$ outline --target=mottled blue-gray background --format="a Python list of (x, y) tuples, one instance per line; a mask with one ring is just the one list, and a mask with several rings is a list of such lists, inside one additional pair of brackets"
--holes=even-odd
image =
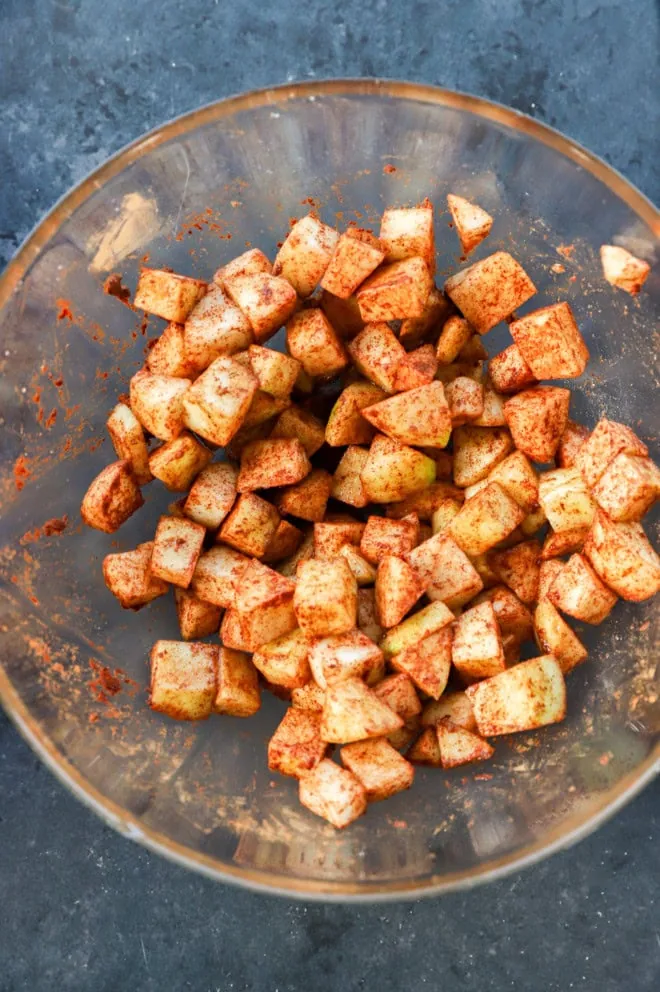
[[(660, 874), (660, 792), (653, 786), (588, 841), (522, 874), (474, 892), (411, 904), (354, 908), (282, 902), (210, 883), (154, 857), (108, 830), (59, 786), (0, 715), (0, 992), (91, 990), (95, 992), (249, 992), (398, 992), (414, 988), (448, 992), (571, 992), (651, 992), (660, 988), (660, 916), (656, 899)], [(0, 0), (0, 267), (7, 261), (34, 224), (61, 194), (122, 145), (174, 115), (237, 91), (296, 79), (372, 75), (412, 79), (473, 92), (511, 105), (563, 130), (614, 165), (652, 199), (659, 200), (660, 32), (658, 0), (410, 0), (406, 1), (270, 0)]]

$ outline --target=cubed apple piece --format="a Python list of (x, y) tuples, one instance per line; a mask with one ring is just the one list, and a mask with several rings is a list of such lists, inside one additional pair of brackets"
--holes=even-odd
[(328, 759), (324, 759), (311, 771), (301, 776), (299, 786), (299, 799), (301, 804), (316, 815), (325, 819), (334, 827), (338, 829), (346, 827), (365, 812), (367, 805), (366, 790), (360, 781), (348, 770), (340, 767)]
[(577, 468), (565, 468), (542, 473), (539, 480), (539, 501), (552, 528), (558, 532), (588, 528), (591, 524), (595, 511), (595, 506), (583, 477)]
[(403, 727), (404, 721), (388, 706), (359, 678), (351, 678), (333, 684), (327, 688), (321, 720), (321, 738), (332, 743), (347, 743), (377, 737), (383, 737)]
[[(474, 607), (488, 601), (492, 603), (495, 614), (502, 636), (512, 635), (521, 642), (530, 638), (533, 632), (533, 626), (532, 617), (528, 609), (513, 590), (504, 585), (497, 585), (480, 593), (474, 600)], [(538, 593), (538, 580), (535, 585)]]
[(614, 522), (638, 522), (660, 497), (660, 470), (650, 458), (636, 455), (621, 453), (612, 460), (593, 489), (593, 496), (600, 507)]
[(311, 465), (301, 442), (296, 437), (271, 439), (253, 442), (245, 447), (241, 454), (241, 464), (237, 484), (238, 491), (243, 494), (254, 490), (297, 484), (311, 472)]
[(402, 392), (415, 389), (432, 383), (436, 374), (438, 365), (433, 345), (426, 344), (406, 354), (396, 369), (394, 385), (397, 392)]
[(229, 547), (218, 545), (200, 555), (191, 583), (191, 590), (196, 596), (204, 601), (223, 608), (234, 606), (241, 577), (249, 561), (246, 556)]
[(355, 775), (365, 788), (368, 802), (374, 802), (382, 800), (411, 787), (414, 777), (414, 767), (386, 740), (382, 738), (355, 742), (343, 746), (340, 752), (342, 763)]
[(286, 279), (264, 272), (234, 277), (225, 284), (227, 292), (233, 302), (249, 320), (256, 343), (262, 344), (276, 333), (279, 328), (283, 326), (296, 309), (298, 302), (296, 291)]
[(444, 289), (447, 294), (468, 321), (480, 335), (486, 333), (511, 314), (536, 293), (536, 287), (519, 263), (508, 253), (499, 251), (457, 273), (446, 281)]
[(522, 521), (525, 515), (522, 509), (502, 488), (498, 483), (489, 483), (489, 485), (463, 504), (460, 511), (449, 524), (445, 533), (452, 537), (468, 556), (478, 555), (489, 550), (509, 536)]
[(534, 311), (511, 323), (510, 332), (523, 357), (537, 380), (548, 379), (571, 379), (581, 376), (588, 363), (589, 351), (578, 327), (569, 304), (564, 301)]
[(561, 439), (555, 456), (555, 460), (558, 467), (563, 468), (571, 468), (577, 465), (577, 453), (591, 433), (588, 428), (569, 419)]
[(373, 585), (376, 579), (376, 568), (368, 561), (363, 557), (355, 546), (351, 544), (346, 544), (339, 550), (339, 555), (346, 560), (356, 580), (359, 587)]
[(360, 541), (360, 549), (363, 555), (372, 563), (377, 564), (387, 556), (402, 556), (417, 546), (419, 534), (419, 521), (416, 514), (410, 514), (398, 520), (389, 519), (373, 515), (369, 516)]
[(433, 602), (389, 631), (381, 643), (381, 648), (386, 659), (390, 659), (417, 645), (421, 640), (443, 629), (453, 622), (454, 617), (451, 611), (442, 602)]
[(266, 564), (278, 563), (294, 554), (303, 542), (304, 538), (303, 532), (286, 520), (280, 520), (277, 529), (261, 559)]
[(431, 275), (424, 259), (420, 257), (411, 257), (382, 266), (361, 285), (356, 294), (361, 316), (365, 323), (376, 321), (385, 321), (422, 316), (428, 297), (433, 285)]
[(150, 568), (153, 574), (159, 578), (174, 585), (186, 588), (190, 585), (201, 552), (206, 531), (204, 527), (191, 520), (165, 516), (161, 516), (156, 531)]
[(291, 355), (300, 362), (305, 372), (312, 377), (331, 377), (344, 369), (348, 364), (348, 357), (342, 341), (321, 309), (304, 309), (293, 315), (286, 325), (287, 346)]
[(434, 213), (432, 203), (426, 199), (421, 205), (411, 208), (388, 208), (383, 211), (379, 234), (379, 239), (385, 250), (387, 263), (419, 257), (424, 260), (432, 276), (436, 269), (434, 230)]
[(124, 609), (137, 610), (168, 591), (168, 584), (152, 574), (150, 565), (154, 542), (147, 542), (130, 551), (106, 555), (103, 561), (103, 573), (105, 584)]
[(243, 718), (252, 716), (260, 709), (261, 703), (258, 675), (248, 653), (221, 646), (219, 651), (218, 662), (217, 689), (213, 705), (213, 712)]
[(355, 628), (357, 619), (357, 582), (347, 562), (342, 558), (330, 560), (312, 560), (304, 561), (299, 564), (294, 599), (294, 606), (299, 625), (305, 634), (311, 637), (324, 637), (334, 634), (340, 634)]
[(437, 733), (434, 726), (428, 726), (422, 732), (418, 738), (412, 745), (408, 751), (406, 757), (412, 764), (434, 767), (441, 767), (441, 756)]
[(245, 314), (233, 303), (222, 289), (214, 287), (194, 308), (186, 320), (183, 331), (183, 354), (186, 361), (192, 365), (192, 370), (198, 372), (206, 368), (219, 357), (229, 357), (246, 349), (253, 342), (253, 334), (250, 322)]
[(552, 655), (557, 659), (564, 675), (568, 674), (574, 667), (586, 659), (588, 652), (580, 640), (556, 609), (549, 601), (545, 600), (537, 605), (534, 614), (534, 631), (537, 644), (540, 650)]
[(459, 376), (445, 387), (446, 399), (450, 413), (452, 428), (477, 420), (483, 412), (484, 402), (484, 392), (482, 384), (477, 382), (470, 378)]
[(358, 593), (357, 626), (364, 633), (375, 643), (379, 643), (383, 635), (383, 631), (378, 620), (374, 588), (359, 588)]
[(471, 337), (473, 332), (467, 320), (457, 315), (452, 315), (445, 321), (436, 345), (436, 357), (440, 365), (448, 365), (455, 362), (461, 350)]
[(184, 420), (187, 427), (215, 445), (223, 446), (228, 443), (241, 426), (247, 414), (258, 386), (256, 378), (251, 370), (231, 358), (222, 357), (215, 360), (195, 382), (183, 397)]
[(441, 764), (444, 769), (449, 769), (471, 763), (479, 762), (490, 759), (494, 753), (494, 748), (485, 740), (471, 731), (454, 724), (449, 717), (444, 717), (436, 725), (436, 731), (440, 750)]
[(295, 405), (294, 404), (280, 414), (270, 434), (270, 439), (298, 439), (310, 458), (321, 448), (325, 439), (325, 425), (310, 412)]
[(149, 467), (152, 475), (164, 484), (171, 492), (184, 492), (189, 490), (195, 479), (202, 470), (208, 466), (213, 456), (212, 452), (187, 431), (183, 431), (178, 437), (161, 445), (152, 452), (149, 458)]
[(620, 288), (632, 295), (638, 294), (651, 271), (649, 263), (637, 257), (623, 247), (608, 245), (602, 245), (600, 249), (600, 256), (604, 276), (610, 285)]
[(252, 560), (246, 567), (241, 576), (234, 608), (240, 627), (241, 639), (249, 652), (257, 651), (261, 646), (295, 630), (297, 625), (293, 605), (294, 581), (257, 561)]
[[(383, 321), (376, 321), (367, 324), (347, 346), (349, 355), (356, 369), (372, 383), (388, 393), (393, 393), (396, 389), (396, 375), (398, 367), (405, 359), (407, 353), (387, 323)], [(359, 404), (358, 411), (370, 404)]]
[(516, 447), (535, 462), (546, 463), (553, 459), (567, 424), (570, 399), (570, 391), (560, 387), (539, 386), (519, 393), (507, 400), (504, 406), (505, 417)]
[(372, 426), (362, 415), (361, 411), (385, 398), (386, 394), (377, 386), (371, 383), (360, 382), (351, 384), (344, 389), (333, 406), (325, 430), (325, 439), (331, 447), (369, 443), (373, 438), (375, 430)]
[(431, 519), (432, 531), (434, 535), (444, 530), (449, 523), (459, 511), (461, 507), (461, 503), (453, 499), (444, 499), (434, 512)]
[(314, 681), (309, 681), (305, 685), (291, 690), (291, 703), (293, 707), (314, 712), (320, 714), (322, 713), (325, 697), (325, 691), (320, 688)]
[(498, 427), (505, 426), (506, 422), (504, 414), (504, 404), (506, 397), (502, 394), (498, 392), (490, 376), (487, 376), (483, 383), (483, 400), (484, 404), (482, 414), (474, 422), (474, 426), (493, 427)]
[(490, 558), (491, 567), (499, 581), (503, 583), (512, 590), (522, 603), (531, 604), (537, 600), (541, 547), (537, 540), (529, 540), (504, 550), (492, 552)]
[(199, 640), (218, 632), (222, 613), (221, 608), (200, 599), (194, 593), (187, 589), (177, 587), (174, 591), (177, 614), (181, 635), (184, 641)]
[(135, 307), (169, 321), (183, 323), (195, 305), (207, 292), (207, 282), (162, 270), (143, 268), (140, 272), (134, 300)]
[(578, 527), (570, 529), (556, 532), (551, 529), (546, 536), (543, 545), (540, 556), (542, 560), (547, 560), (555, 558), (581, 550), (583, 546), (589, 531), (589, 527)]
[(151, 481), (153, 477), (149, 468), (149, 452), (142, 425), (128, 405), (124, 403), (117, 403), (107, 420), (106, 424), (110, 438), (118, 459), (129, 462), (138, 485), (144, 485)]
[(291, 393), (295, 384), (301, 365), (296, 359), (277, 351), (257, 345), (250, 345), (248, 352), (250, 366), (258, 381), (260, 389), (277, 398), (287, 398)]
[(581, 621), (595, 625), (600, 624), (609, 614), (616, 603), (617, 597), (602, 581), (583, 554), (574, 554), (556, 576), (547, 594), (547, 598), (557, 609)]
[(400, 623), (424, 592), (424, 588), (415, 570), (404, 559), (393, 556), (386, 556), (380, 561), (376, 577), (376, 601), (379, 620), (381, 625), (386, 628), (391, 628)]
[(545, 655), (518, 664), (504, 672), (469, 687), (466, 692), (472, 704), (479, 734), (486, 737), (535, 729), (563, 720), (566, 713), (566, 686), (559, 662), (551, 655)]
[(361, 474), (367, 462), (369, 453), (367, 449), (351, 444), (344, 453), (335, 471), (332, 479), (331, 496), (335, 499), (357, 508), (366, 507), (368, 500), (361, 479)]
[(426, 301), (422, 315), (418, 317), (408, 318), (402, 321), (399, 333), (399, 339), (406, 348), (413, 349), (423, 342), (427, 336), (432, 336), (436, 329), (443, 324), (453, 310), (453, 306), (446, 296), (433, 285)]
[(526, 537), (530, 537), (534, 535), (547, 523), (543, 508), (539, 506), (526, 515), (520, 526), (521, 533)]
[(452, 610), (465, 604), (483, 588), (483, 583), (473, 564), (461, 548), (445, 530), (434, 535), (419, 545), (406, 555), (406, 560), (416, 572), (430, 600), (443, 603)]
[(386, 677), (374, 687), (374, 693), (405, 721), (410, 721), (421, 713), (422, 707), (413, 682), (406, 673), (396, 673)]
[(521, 507), (528, 514), (539, 508), (539, 477), (528, 459), (521, 451), (514, 451), (496, 466), (488, 475), (488, 482), (497, 482)]
[(144, 500), (129, 460), (121, 460), (113, 463), (102, 470), (89, 486), (81, 505), (81, 515), (84, 522), (88, 526), (106, 533), (113, 533), (121, 527), (126, 520), (143, 505)]
[(205, 366), (197, 365), (186, 352), (185, 344), (184, 325), (171, 322), (149, 350), (146, 361), (149, 371), (153, 373), (172, 377), (193, 378)]
[(215, 530), (220, 526), (235, 503), (237, 492), (236, 486), (238, 475), (237, 468), (226, 462), (209, 465), (200, 472), (193, 483), (184, 506), (185, 515), (210, 530)]
[(354, 294), (347, 299), (343, 299), (323, 290), (320, 297), (320, 306), (338, 335), (345, 340), (353, 338), (364, 327), (364, 322), (361, 317), (358, 303)]
[(213, 280), (215, 284), (222, 287), (236, 277), (247, 276), (265, 272), (269, 274), (272, 273), (272, 264), (266, 255), (259, 249), (255, 248), (248, 250), (221, 267), (214, 273)]
[(447, 625), (441, 629), (424, 637), (390, 658), (390, 666), (395, 671), (407, 674), (422, 692), (434, 699), (439, 698), (446, 688), (451, 669), (451, 649), (453, 634), (451, 626)]
[(339, 240), (339, 233), (310, 214), (295, 222), (276, 257), (273, 268), (274, 275), (283, 277), (293, 286), (299, 296), (303, 299), (311, 295), (324, 276)]
[(361, 476), (362, 483), (369, 501), (379, 503), (400, 502), (409, 495), (434, 483), (436, 467), (434, 461), (413, 448), (383, 435), (376, 435), (371, 444), (367, 461)]
[(565, 566), (565, 563), (556, 559), (542, 561), (540, 565), (539, 574), (538, 603), (547, 601), (549, 591), (555, 579)]
[(330, 686), (348, 679), (363, 679), (369, 682), (371, 673), (383, 671), (383, 656), (381, 650), (368, 636), (358, 629), (354, 629), (345, 633), (317, 639), (311, 643), (309, 654), (309, 662), (314, 680), (324, 690)]
[(640, 601), (648, 599), (660, 590), (660, 559), (648, 540), (640, 523), (614, 523), (603, 511), (598, 511), (590, 532), (585, 542), (584, 551), (595, 571), (606, 584), (625, 600)]
[(332, 256), (321, 281), (321, 288), (341, 299), (348, 299), (368, 276), (372, 274), (385, 258), (385, 251), (381, 242), (368, 231), (350, 227), (337, 241)]
[(249, 653), (253, 653), (254, 649), (244, 635), (241, 626), (239, 613), (234, 607), (230, 607), (225, 612), (221, 624), (219, 634), (221, 644), (233, 650)]
[(472, 705), (466, 693), (462, 692), (452, 692), (443, 694), (438, 700), (430, 700), (424, 706), (421, 717), (421, 726), (434, 728), (443, 718), (449, 718), (454, 725), (470, 731), (476, 730), (476, 723)]
[(648, 455), (648, 449), (632, 430), (625, 425), (603, 418), (598, 423), (589, 436), (580, 447), (575, 457), (575, 461), (590, 489), (594, 488), (612, 461), (620, 454), (625, 454), (644, 457)]
[(513, 394), (536, 384), (537, 380), (531, 368), (524, 358), (517, 344), (514, 343), (498, 354), (492, 357), (489, 363), (489, 376), (496, 390), (503, 394)]
[(343, 545), (351, 544), (358, 548), (366, 525), (360, 521), (349, 519), (343, 520), (328, 520), (314, 525), (314, 549), (316, 557), (331, 559), (339, 556)]
[(455, 623), (452, 651), (452, 662), (461, 676), (469, 680), (486, 678), (506, 669), (500, 630), (492, 603), (487, 601), (465, 611)]
[(454, 481), (457, 486), (465, 488), (485, 479), (493, 470), (513, 450), (513, 442), (508, 430), (501, 428), (487, 428), (468, 425), (456, 428), (453, 434), (454, 455), (453, 464)]
[(447, 202), (463, 253), (467, 255), (489, 235), (493, 224), (493, 217), (482, 208), (466, 199), (454, 194), (447, 194)]
[(143, 368), (130, 379), (130, 405), (133, 412), (145, 429), (160, 440), (166, 441), (174, 439), (184, 429), (184, 415), (183, 398), (192, 384), (189, 379), (177, 378), (167, 376), (155, 375)]
[(313, 522), (322, 521), (325, 515), (326, 509), (332, 486), (332, 478), (329, 473), (322, 469), (314, 469), (301, 482), (283, 489), (279, 494), (276, 501), (280, 514), (291, 514), (301, 519)]
[(159, 639), (153, 646), (150, 657), (150, 708), (177, 720), (203, 720), (210, 716), (216, 691), (219, 647), (196, 642), (183, 642)]
[(439, 481), (431, 484), (407, 497), (401, 501), (387, 507), (386, 512), (388, 519), (400, 519), (410, 514), (415, 513), (421, 521), (431, 521), (434, 513), (448, 498), (463, 503), (463, 490), (444, 481)]
[(271, 771), (276, 771), (284, 775), (298, 778), (318, 765), (324, 757), (327, 750), (327, 744), (320, 736), (321, 716), (316, 713), (298, 708), (289, 707), (268, 744), (268, 766)]
[(219, 540), (245, 554), (260, 558), (266, 551), (279, 525), (280, 517), (276, 508), (270, 503), (252, 493), (246, 493), (239, 496), (228, 516), (224, 520), (218, 535)]
[(297, 628), (261, 646), (253, 655), (254, 665), (270, 683), (292, 690), (305, 686), (312, 677), (309, 660), (311, 642), (298, 627)]

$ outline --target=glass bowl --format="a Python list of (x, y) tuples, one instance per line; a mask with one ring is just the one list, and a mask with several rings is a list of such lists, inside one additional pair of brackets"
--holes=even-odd
[[(123, 304), (116, 272), (131, 292), (144, 262), (204, 278), (247, 245), (258, 245), (272, 256), (290, 221), (315, 206), (328, 223), (373, 225), (385, 205), (413, 203), (428, 195), (436, 202), (440, 279), (460, 264), (456, 235), (449, 227), (444, 198), (448, 190), (472, 197), (497, 218), (491, 235), (474, 257), (505, 247), (522, 261), (540, 290), (530, 306), (569, 299), (592, 352), (589, 372), (575, 389), (571, 416), (592, 426), (604, 411), (634, 427), (654, 448), (655, 436), (652, 331), (660, 315), (660, 278), (657, 268), (636, 300), (604, 283), (597, 254), (601, 243), (620, 243), (651, 259), (657, 251), (660, 215), (625, 179), (569, 140), (518, 113), (475, 98), (417, 85), (363, 80), (293, 85), (225, 100), (169, 123), (119, 153), (62, 200), (25, 243), (0, 282), (1, 391), (0, 694), (7, 711), (37, 753), (71, 790), (123, 834), (212, 877), (270, 891), (325, 899), (396, 898), (466, 887), (523, 866), (584, 836), (648, 782), (658, 767), (660, 712), (654, 655), (659, 615), (652, 603), (619, 605), (605, 625), (582, 632), (590, 650), (589, 660), (569, 676), (569, 714), (562, 725), (500, 741), (493, 762), (448, 773), (419, 769), (413, 790), (373, 807), (351, 827), (339, 833), (298, 806), (296, 782), (268, 774), (264, 749), (285, 705), (266, 692), (259, 716), (247, 721), (216, 717), (200, 725), (177, 725), (146, 707), (149, 649), (155, 638), (178, 636), (172, 600), (164, 597), (137, 615), (122, 611), (102, 583), (101, 560), (112, 549), (127, 549), (152, 536), (156, 519), (173, 497), (156, 483), (145, 489), (147, 504), (113, 539), (81, 526), (78, 505), (89, 482), (114, 456), (103, 425), (160, 326)], [(506, 327), (487, 337), (492, 354), (507, 342)]]

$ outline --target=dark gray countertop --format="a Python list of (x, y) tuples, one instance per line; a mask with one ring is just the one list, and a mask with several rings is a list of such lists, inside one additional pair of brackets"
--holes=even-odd
[[(340, 992), (376, 988), (384, 992), (413, 988), (472, 990), (644, 992), (660, 987), (660, 917), (656, 901), (660, 862), (660, 790), (653, 786), (589, 840), (543, 864), (485, 889), (417, 903), (355, 908), (292, 903), (220, 886), (170, 865), (111, 832), (59, 786), (0, 715), (0, 992), (91, 989), (100, 992), (194, 989), (198, 992)], [(36, 221), (68, 187), (128, 141), (170, 117), (230, 93), (294, 79), (376, 75), (419, 80), (471, 92), (509, 104), (559, 128), (613, 164), (652, 199), (659, 200), (660, 32), (657, 0), (464, 0), (460, 3), (316, 0), (259, 4), (254, 0), (159, 0), (2, 0), (0, 7), (0, 266), (7, 261)]]

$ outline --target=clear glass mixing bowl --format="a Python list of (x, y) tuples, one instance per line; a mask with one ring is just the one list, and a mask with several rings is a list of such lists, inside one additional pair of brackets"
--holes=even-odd
[[(268, 774), (264, 749), (285, 705), (265, 692), (261, 714), (248, 722), (217, 717), (199, 726), (177, 724), (147, 710), (148, 651), (155, 638), (178, 636), (173, 603), (165, 597), (137, 615), (123, 612), (102, 584), (101, 560), (111, 548), (129, 548), (152, 536), (155, 519), (172, 498), (156, 483), (145, 489), (147, 504), (113, 540), (80, 524), (79, 501), (91, 478), (114, 457), (103, 430), (106, 414), (143, 360), (146, 343), (159, 329), (102, 289), (107, 276), (116, 272), (132, 291), (143, 260), (204, 278), (251, 243), (273, 254), (290, 221), (315, 204), (329, 223), (372, 222), (387, 204), (413, 203), (428, 194), (438, 204), (439, 278), (459, 264), (457, 240), (443, 211), (448, 190), (473, 197), (497, 218), (492, 233), (475, 258), (504, 247), (522, 260), (540, 290), (533, 306), (568, 298), (592, 352), (589, 373), (575, 391), (571, 415), (591, 426), (605, 410), (655, 444), (653, 337), (660, 313), (660, 270), (655, 269), (637, 300), (610, 288), (601, 277), (597, 252), (601, 243), (622, 243), (650, 259), (657, 250), (660, 215), (626, 180), (570, 141), (522, 115), (477, 99), (422, 86), (372, 81), (340, 81), (289, 86), (223, 101), (172, 122), (122, 151), (61, 201), (30, 237), (0, 282), (1, 517), (0, 522), (0, 692), (5, 708), (38, 754), (69, 788), (117, 830), (192, 868), (226, 881), (314, 898), (395, 898), (465, 887), (520, 867), (584, 836), (649, 781), (658, 765), (657, 607), (620, 603), (605, 625), (585, 631), (590, 659), (569, 676), (569, 714), (563, 725), (501, 741), (491, 764), (448, 773), (419, 769), (413, 791), (373, 807), (352, 827), (339, 833), (298, 806), (295, 782)], [(504, 328), (488, 336), (491, 351), (507, 341)], [(67, 527), (58, 535), (56, 521), (67, 515)]]

